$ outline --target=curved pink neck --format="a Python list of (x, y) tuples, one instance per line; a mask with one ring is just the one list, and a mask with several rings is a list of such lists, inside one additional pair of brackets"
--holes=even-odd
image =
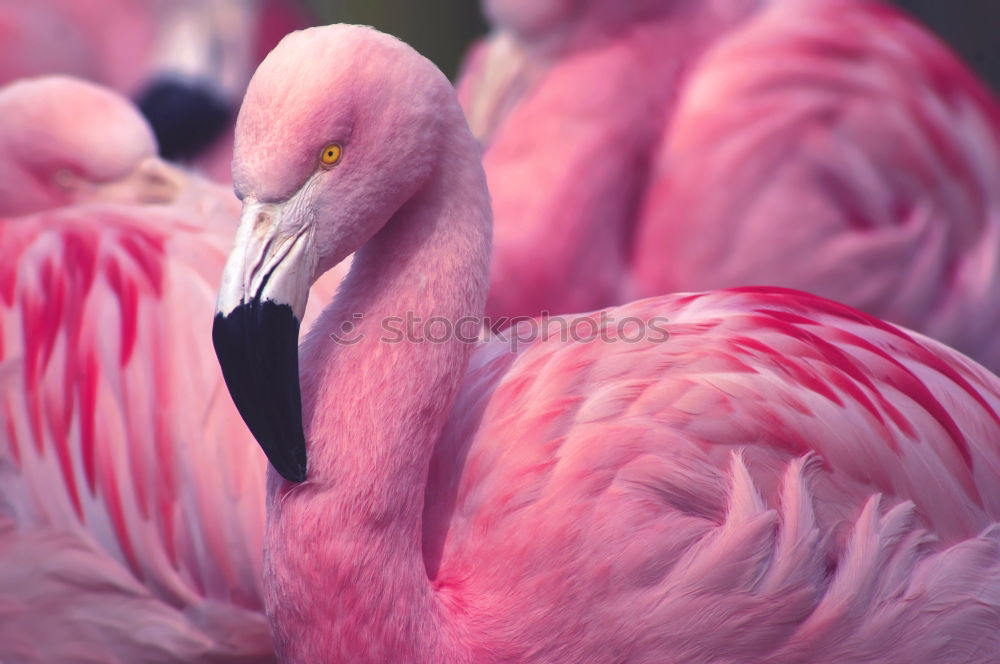
[[(450, 321), (482, 315), (488, 279), (490, 228), (488, 196), (475, 142), (464, 125), (455, 132), (432, 181), (356, 254), (350, 273), (334, 303), (323, 312), (299, 351), (309, 470), (308, 482), (292, 487), (272, 475), (265, 552), (265, 597), (282, 661), (406, 661), (405, 652), (443, 652), (441, 630), (427, 624), (438, 614), (422, 557), (422, 511), (430, 457), (453, 401), (473, 344), (452, 337), (441, 343), (407, 341), (389, 330), (402, 329), (408, 316), (425, 321), (434, 315)], [(356, 343), (344, 345), (329, 337), (353, 326)], [(479, 327), (467, 324), (463, 332), (475, 339)], [(417, 336), (427, 325), (416, 322), (410, 327)], [(441, 332), (439, 323), (428, 332)]]

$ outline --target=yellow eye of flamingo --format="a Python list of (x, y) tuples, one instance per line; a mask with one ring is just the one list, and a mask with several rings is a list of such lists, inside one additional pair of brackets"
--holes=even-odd
[(324, 165), (332, 166), (340, 161), (343, 151), (342, 146), (334, 143), (329, 145), (324, 148), (321, 154), (321, 160)]

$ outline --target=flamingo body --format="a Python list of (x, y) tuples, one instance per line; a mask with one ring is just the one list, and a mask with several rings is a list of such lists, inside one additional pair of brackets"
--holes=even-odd
[[(155, 635), (140, 661), (265, 661), (270, 651), (269, 634), (259, 609), (259, 553), (263, 518), (260, 456), (248, 446), (232, 444), (241, 434), (240, 423), (199, 343), (198, 310), (211, 311), (212, 292), (228, 244), (226, 234), (202, 229), (165, 211), (84, 205), (2, 221), (0, 239), (5, 255), (1, 304), (3, 382), (0, 407), (2, 502), (14, 526), (3, 533), (6, 556), (0, 583), (24, 605), (10, 629), (28, 630), (15, 640), (0, 639), (0, 658), (40, 663), (60, 651), (65, 662), (85, 661), (93, 648), (113, 661), (132, 661), (139, 646), (128, 635), (147, 618)], [(40, 597), (27, 594), (21, 582), (25, 555), (52, 561), (36, 574)], [(47, 612), (44, 597), (61, 597), (77, 610)], [(73, 622), (80, 625), (53, 641), (39, 637), (39, 630), (60, 634)]]
[(636, 240), (634, 275), (639, 294), (708, 289), (747, 283), (780, 284), (832, 298), (923, 332), (969, 354), (993, 370), (1000, 368), (1000, 345), (993, 332), (1000, 323), (1000, 307), (992, 295), (1000, 282), (1000, 202), (996, 185), (1000, 171), (1000, 108), (990, 93), (943, 45), (895, 10), (876, 3), (831, 1), (774, 7), (712, 49), (697, 66), (660, 152)]
[[(484, 160), (496, 218), (490, 301), (486, 309), (497, 329), (510, 318), (595, 309), (621, 302), (624, 276), (629, 270), (635, 218), (644, 189), (653, 145), (658, 141), (691, 60), (722, 33), (728, 30), (757, 2), (703, 3), (640, 2), (641, 9), (623, 10), (621, 3), (591, 2), (574, 10), (566, 5), (558, 25), (569, 25), (554, 44), (537, 36), (526, 40), (518, 29), (500, 31), (467, 62), (458, 90), (472, 127), (485, 145)], [(495, 10), (518, 26), (531, 23), (518, 3), (495, 3)]]
[[(228, 226), (189, 222), (191, 208), (116, 206), (87, 204), (2, 221), (0, 239), (6, 258), (0, 277), (0, 518), (0, 659), (22, 662), (273, 662), (270, 633), (262, 613), (260, 588), (264, 485), (262, 458), (249, 439), (204, 343), (218, 279), (231, 238)], [(320, 288), (327, 295), (336, 287), (337, 271)], [(31, 559), (48, 560), (44, 568), (32, 569)]]
[[(1000, 106), (949, 49), (895, 10), (868, 0), (754, 3), (659, 3), (660, 10), (625, 17), (630, 28), (601, 33), (582, 19), (564, 30), (544, 23), (526, 33), (520, 3), (499, 1), (498, 32), (471, 57), (459, 89), (470, 123), (486, 147), (484, 158), (496, 215), (496, 245), (489, 313), (494, 319), (591, 309), (658, 294), (754, 284), (794, 287), (826, 296), (940, 339), (996, 370), (1000, 361), (993, 332), (1000, 309), (991, 293), (998, 283), (998, 207), (994, 187), (1000, 167)], [(560, 6), (586, 18), (601, 2)]]
[[(210, 324), (214, 295), (240, 210), (228, 190), (161, 164), (149, 127), (127, 99), (95, 85), (59, 76), (14, 83), (0, 91), (5, 122), (0, 131), (0, 168), (11, 187), (0, 221), (0, 243), (5, 259), (0, 270), (0, 660), (15, 662), (273, 662), (270, 633), (262, 613), (260, 581), (264, 505), (263, 458), (253, 447), (202, 339)], [(322, 290), (332, 293), (341, 272), (333, 271)]]
[[(221, 284), (212, 338), (230, 391), (270, 462), (263, 596), (282, 662), (733, 662), (992, 662), (1000, 651), (1000, 544), (996, 525), (1000, 511), (1000, 379), (942, 344), (831, 301), (792, 290), (754, 288), (662, 296), (564, 320), (523, 322), (504, 338), (477, 342), (489, 279), (491, 214), (479, 148), (446, 79), (430, 63), (396, 40), (364, 27), (328, 26), (290, 35), (267, 57), (253, 78), (237, 123), (235, 186), (244, 202), (242, 221)], [(296, 334), (310, 280), (353, 251), (352, 269), (299, 348)], [(412, 322), (400, 338), (385, 337), (395, 320)], [(322, 160), (327, 144), (342, 148), (334, 164)], [(450, 321), (458, 331), (441, 337), (439, 322)]]
[[(997, 618), (997, 544), (977, 538), (997, 517), (1000, 496), (992, 486), (998, 467), (997, 380), (939, 345), (864, 318), (851, 310), (802, 294), (747, 291), (644, 300), (606, 313), (614, 320), (669, 319), (670, 338), (661, 345), (536, 343), (513, 359), (484, 350), (475, 354), (442, 441), (435, 449), (425, 508), (424, 553), (434, 586), (456, 622), (479, 625), (471, 661), (556, 661), (846, 661), (863, 652), (855, 661), (988, 661), (1000, 647), (986, 626)], [(966, 545), (977, 549), (993, 606), (981, 607), (956, 586), (917, 590), (926, 571), (965, 556)], [(977, 625), (984, 638), (959, 655), (941, 637), (962, 626)], [(912, 631), (931, 624), (944, 604), (956, 620), (921, 638)], [(882, 575), (908, 579), (898, 585), (871, 586)], [(918, 553), (930, 531), (937, 536), (925, 559)], [(910, 635), (903, 651), (885, 633)], [(906, 571), (889, 561), (900, 554), (908, 559)], [(600, 628), (580, 626), (596, 612)], [(464, 420), (468, 412), (478, 413), (475, 426)]]

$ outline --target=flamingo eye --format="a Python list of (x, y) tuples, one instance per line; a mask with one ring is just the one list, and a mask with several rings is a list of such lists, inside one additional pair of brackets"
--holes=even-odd
[(321, 153), (321, 162), (327, 166), (333, 166), (339, 162), (343, 153), (343, 149), (341, 145), (334, 143), (326, 146)]

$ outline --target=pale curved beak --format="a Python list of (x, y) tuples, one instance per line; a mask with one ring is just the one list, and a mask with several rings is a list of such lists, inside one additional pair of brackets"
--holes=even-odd
[(86, 195), (89, 200), (112, 203), (137, 204), (167, 204), (175, 202), (182, 191), (187, 178), (183, 171), (157, 157), (147, 157), (132, 172), (122, 178), (108, 182), (95, 184)]
[(303, 482), (306, 477), (306, 450), (302, 419), (298, 363), (298, 334), (317, 261), (311, 226), (298, 224), (286, 217), (286, 209), (295, 207), (288, 204), (261, 204), (249, 199), (244, 205), (235, 245), (224, 270), (213, 327), (213, 343), (229, 391), (241, 415), (276, 471), (290, 482)]

